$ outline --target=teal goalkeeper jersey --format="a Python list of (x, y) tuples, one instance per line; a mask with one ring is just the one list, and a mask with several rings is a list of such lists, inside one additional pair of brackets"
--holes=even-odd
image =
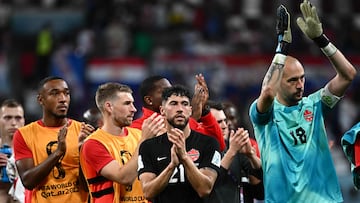
[(257, 111), (256, 106), (257, 100), (252, 103), (249, 114), (254, 127), (255, 135), (260, 149), (260, 153), (264, 175), (265, 202), (284, 203), (298, 203), (306, 202), (313, 203), (342, 202), (343, 200), (333, 162), (328, 144), (324, 122), (323, 113), (330, 109), (321, 101), (320, 90), (304, 98), (296, 106), (286, 107), (275, 100), (272, 109), (267, 113), (261, 114)]

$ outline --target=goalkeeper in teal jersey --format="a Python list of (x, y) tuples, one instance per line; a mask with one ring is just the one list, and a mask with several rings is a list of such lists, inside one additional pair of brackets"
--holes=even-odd
[(305, 0), (299, 5), (303, 15), (297, 19), (297, 24), (305, 35), (316, 43), (327, 57), (335, 70), (336, 76), (329, 81), (324, 87), (307, 97), (303, 97), (305, 78), (305, 72), (301, 63), (295, 58), (288, 55), (288, 48), (292, 41), (290, 25), (290, 16), (284, 6), (278, 7), (276, 29), (278, 37), (278, 44), (274, 58), (263, 80), (260, 96), (252, 103), (249, 113), (253, 124), (256, 138), (259, 145), (264, 176), (265, 202), (287, 203), (300, 202), (322, 203), (343, 201), (342, 195), (331, 156), (324, 124), (324, 116), (342, 97), (356, 75), (356, 70), (344, 56), (329, 40), (323, 33), (322, 27), (315, 8), (309, 1)]

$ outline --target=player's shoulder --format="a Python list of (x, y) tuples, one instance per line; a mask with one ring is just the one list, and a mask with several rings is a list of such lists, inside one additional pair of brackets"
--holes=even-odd
[(18, 128), (20, 132), (23, 132), (28, 131), (34, 128), (35, 127), (41, 126), (40, 123), (40, 121), (38, 120), (36, 121), (32, 121), (34, 122), (28, 123), (29, 124), (23, 126), (19, 128)]
[(190, 134), (190, 139), (195, 142), (201, 144), (201, 143), (205, 145), (209, 145), (208, 144), (213, 142), (214, 143), (218, 143), (215, 137), (214, 136), (206, 135), (202, 133), (195, 131), (192, 130)]
[(126, 127), (126, 129), (127, 129), (129, 133), (136, 134), (141, 134), (142, 131), (140, 131), (142, 130), (134, 127), (129, 126), (131, 127)]
[(148, 139), (143, 142), (143, 144), (152, 145), (159, 146), (159, 144), (163, 143), (168, 142), (167, 133), (164, 133), (164, 134), (154, 137)]
[(208, 135), (206, 135), (204, 134), (195, 130), (191, 130), (190, 136), (191, 135), (197, 137), (199, 137), (201, 139), (207, 139), (212, 137)]
[(69, 118), (67, 122), (68, 122), (68, 125), (74, 124), (75, 125), (81, 125), (83, 122), (73, 119), (71, 119)]

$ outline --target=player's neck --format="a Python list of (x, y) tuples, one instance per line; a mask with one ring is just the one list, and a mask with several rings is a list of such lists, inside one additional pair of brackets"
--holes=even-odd
[(188, 123), (184, 129), (184, 133), (186, 138), (188, 138), (190, 136), (191, 130), (189, 125)]
[(1, 137), (0, 143), (0, 147), (4, 146), (5, 145), (12, 147), (12, 136), (11, 136), (7, 134), (3, 135)]
[(41, 121), (45, 127), (59, 127), (63, 126), (67, 124), (69, 124), (68, 118), (60, 118), (52, 119), (42, 118)]
[[(187, 124), (184, 129), (182, 129), (183, 132), (185, 136), (185, 138), (188, 138), (190, 136), (191, 130), (189, 126), (189, 124)], [(168, 124), (167, 123), (168, 128), (167, 126), (167, 132), (171, 132), (169, 131), (174, 128), (174, 127)]]
[(100, 128), (104, 131), (112, 135), (117, 136), (126, 136), (125, 129), (125, 127), (121, 127), (107, 124), (108, 123), (104, 123), (104, 125)]

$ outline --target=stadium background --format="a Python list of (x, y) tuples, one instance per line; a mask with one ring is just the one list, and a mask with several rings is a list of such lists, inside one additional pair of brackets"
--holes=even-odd
[[(72, 101), (69, 116), (81, 120), (82, 112), (94, 105), (94, 95), (97, 85), (109, 81), (116, 81), (130, 85), (133, 89), (138, 113), (142, 104), (137, 91), (139, 85), (144, 78), (153, 74), (165, 75), (173, 84), (180, 83), (193, 87), (195, 81), (194, 74), (204, 73), (210, 89), (210, 98), (218, 100), (230, 100), (238, 106), (241, 114), (241, 123), (251, 129), (247, 113), (250, 104), (259, 93), (261, 81), (272, 59), (276, 45), (275, 24), (275, 10), (281, 4), (285, 4), (291, 15), (293, 42), (290, 48), (290, 54), (298, 57), (305, 67), (306, 75), (306, 95), (316, 89), (323, 86), (335, 73), (326, 59), (315, 45), (303, 35), (294, 20), (301, 15), (299, 9), (300, 0), (285, 1), (275, 0), (0, 0), (0, 100), (11, 97), (18, 99), (24, 104), (27, 123), (41, 117), (41, 111), (36, 101), (36, 85), (39, 79), (36, 71), (41, 71), (62, 76), (68, 81), (72, 91)], [(325, 33), (330, 39), (350, 60), (359, 70), (360, 60), (360, 0), (312, 0), (312, 4), (318, 8)], [(344, 159), (339, 146), (339, 140), (343, 132), (360, 120), (359, 75), (345, 97), (326, 121), (329, 135), (335, 141), (334, 152), (334, 159), (344, 191), (345, 202), (359, 201), (359, 195), (352, 189), (348, 163)], [(39, 39), (45, 26), (49, 27), (50, 38)], [(49, 46), (47, 52), (43, 53), (37, 48), (42, 45)]]

